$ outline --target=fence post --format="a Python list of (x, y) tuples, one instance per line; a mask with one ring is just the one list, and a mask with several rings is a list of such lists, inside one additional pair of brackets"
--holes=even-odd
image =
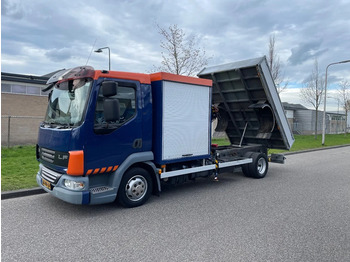
[(7, 146), (9, 149), (10, 145), (10, 129), (11, 117), (9, 114), (8, 119), (8, 133)]

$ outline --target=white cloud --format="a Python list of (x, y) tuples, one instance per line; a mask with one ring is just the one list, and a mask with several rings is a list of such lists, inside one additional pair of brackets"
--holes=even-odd
[[(329, 2), (325, 0), (313, 0), (309, 1), (297, 0), (286, 3), (280, 0), (260, 1), (198, 0), (189, 1), (185, 0), (171, 1), (154, 0), (114, 1), (101, 0), (98, 4), (93, 0), (61, 1), (34, 0), (30, 1), (2, 0), (2, 71), (18, 73), (45, 74), (60, 68), (68, 68), (86, 63), (92, 49), (107, 46), (111, 47), (111, 59), (112, 69), (124, 71), (147, 72), (155, 65), (159, 64), (161, 60), (159, 43), (161, 38), (157, 31), (156, 24), (166, 27), (175, 23), (189, 35), (193, 33), (199, 35), (208, 56), (213, 56), (209, 63), (212, 65), (247, 59), (267, 54), (269, 35), (276, 33), (276, 50), (280, 58), (285, 79), (290, 83), (287, 96), (282, 93), (281, 97), (300, 103), (300, 99), (293, 87), (298, 87), (311, 72), (313, 68), (313, 58), (317, 55), (321, 72), (325, 73), (326, 66), (332, 62), (350, 59), (348, 50), (350, 21), (349, 17), (350, 5), (348, 1)], [(350, 80), (350, 63), (329, 67), (329, 89), (332, 90), (337, 81), (346, 78)], [(97, 54), (93, 52), (88, 63), (96, 68), (106, 68), (108, 61), (107, 53)]]

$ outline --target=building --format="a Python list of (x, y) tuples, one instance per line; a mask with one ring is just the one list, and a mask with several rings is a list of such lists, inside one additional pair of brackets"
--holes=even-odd
[(47, 81), (52, 74), (43, 76), (35, 76), (18, 74), (6, 73), (1, 72), (1, 142), (2, 146), (9, 146), (23, 144), (36, 144), (38, 127), (45, 114), (47, 106), (47, 92), (42, 91), (46, 86)]
[[(285, 110), (288, 121), (292, 130), (294, 134), (308, 135), (315, 134), (316, 110), (312, 110), (308, 109), (300, 104), (293, 104), (282, 102), (283, 106)], [(345, 133), (346, 128), (347, 124), (346, 117), (344, 113), (336, 112), (326, 112), (326, 134), (332, 134)], [(317, 116), (317, 133), (322, 135), (323, 119), (323, 111), (318, 111)]]

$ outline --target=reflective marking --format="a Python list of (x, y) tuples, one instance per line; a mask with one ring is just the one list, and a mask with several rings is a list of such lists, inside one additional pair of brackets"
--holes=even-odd
[(117, 169), (119, 166), (117, 165), (115, 166), (109, 166), (108, 168), (106, 167), (91, 169), (89, 169), (86, 173), (86, 175), (96, 174), (109, 173), (109, 172), (117, 170)]

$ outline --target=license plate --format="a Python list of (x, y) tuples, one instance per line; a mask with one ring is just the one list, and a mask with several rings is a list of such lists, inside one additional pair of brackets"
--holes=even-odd
[(44, 186), (50, 190), (52, 190), (52, 186), (50, 182), (44, 179), (42, 179), (42, 185)]

